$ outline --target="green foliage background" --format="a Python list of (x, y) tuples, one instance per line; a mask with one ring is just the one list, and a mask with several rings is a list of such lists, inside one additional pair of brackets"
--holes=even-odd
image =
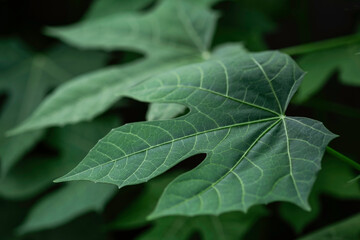
[[(154, 88), (150, 80), (146, 92), (141, 85), (145, 80), (181, 66), (196, 63), (198, 68), (215, 69), (213, 62), (218, 61), (230, 70), (229, 56), (243, 56), (241, 62), (247, 64), (250, 59), (262, 59), (265, 55), (248, 53), (273, 49), (290, 54), (307, 74), (303, 80), (287, 111), (287, 116), (304, 116), (322, 121), (326, 127), (341, 137), (331, 142), (332, 147), (356, 160), (360, 157), (356, 142), (359, 130), (360, 40), (357, 29), (359, 21), (359, 7), (355, 1), (303, 1), (299, 3), (285, 0), (279, 1), (219, 1), (213, 0), (185, 1), (179, 6), (176, 0), (159, 1), (141, 0), (133, 1), (100, 0), (96, 1), (65, 1), (52, 6), (43, 1), (27, 1), (21, 8), (13, 1), (4, 1), (0, 50), (0, 239), (277, 239), (355, 239), (360, 238), (358, 205), (360, 197), (358, 172), (330, 154), (324, 154), (319, 174), (309, 196), (310, 212), (290, 203), (282, 202), (253, 206), (246, 212), (221, 210), (219, 215), (202, 215), (191, 217), (195, 210), (186, 208), (165, 215), (173, 215), (151, 220), (147, 218), (154, 210), (169, 204), (162, 193), (182, 189), (191, 193), (190, 186), (169, 184), (176, 178), (179, 182), (185, 180), (180, 175), (194, 168), (204, 159), (204, 155), (196, 155), (178, 164), (172, 169), (148, 182), (118, 189), (114, 185), (84, 181), (56, 184), (52, 181), (70, 172), (67, 180), (81, 179), (98, 180), (90, 177), (72, 178), (70, 171), (85, 157), (84, 164), (91, 164), (86, 156), (89, 151), (103, 137), (122, 124), (136, 121), (169, 119), (186, 113), (187, 109), (177, 104), (184, 93), (180, 92), (173, 104), (163, 103), (170, 99), (149, 96), (161, 87)], [(194, 75), (186, 67), (179, 71), (182, 78), (189, 79)], [(340, 21), (335, 25), (330, 22), (334, 8)], [(156, 100), (162, 103), (145, 104), (125, 97), (151, 102)], [(164, 73), (160, 78), (171, 79), (171, 74)], [(294, 200), (278, 198), (306, 207)], [(226, 81), (223, 75), (215, 80)], [(287, 78), (279, 76), (279, 82)], [(280, 142), (280, 138), (275, 138), (274, 142)], [(231, 210), (245, 210), (241, 207)]]

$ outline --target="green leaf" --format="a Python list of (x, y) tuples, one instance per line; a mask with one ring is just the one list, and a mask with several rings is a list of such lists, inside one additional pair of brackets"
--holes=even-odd
[(180, 240), (188, 240), (195, 233), (200, 233), (201, 239), (208, 240), (233, 240), (242, 239), (246, 233), (256, 222), (259, 218), (265, 215), (266, 211), (264, 209), (256, 207), (258, 208), (252, 208), (247, 214), (231, 212), (233, 213), (226, 213), (219, 216), (180, 217), (168, 217), (157, 220), (152, 228), (140, 236), (138, 239), (145, 240), (167, 239)]
[[(215, 22), (215, 14), (206, 9), (203, 4), (199, 4), (176, 0), (177, 1), (164, 1), (154, 10), (138, 18), (139, 13), (113, 14), (109, 16), (103, 13), (110, 3), (104, 2), (104, 6), (97, 7), (89, 14), (97, 17), (86, 19), (77, 25), (54, 30), (69, 42), (78, 41), (82, 44), (90, 44), (92, 48), (105, 43), (111, 48), (132, 49), (142, 48), (154, 52), (150, 57), (124, 66), (108, 68), (82, 76), (62, 86), (43, 103), (31, 117), (11, 133), (16, 134), (51, 126), (59, 126), (91, 119), (103, 112), (122, 97), (118, 93), (129, 87), (138, 83), (155, 74), (180, 66), (199, 61), (204, 57), (209, 57), (207, 50), (210, 43)], [(139, 26), (140, 32), (122, 33), (118, 28), (125, 30), (130, 26)], [(157, 36), (157, 32), (154, 23), (158, 23), (160, 29), (168, 29)], [(99, 33), (100, 29), (107, 32), (103, 34)], [(96, 45), (91, 45), (89, 42), (95, 41)], [(182, 14), (190, 14), (186, 18)], [(153, 38), (159, 37), (159, 42)], [(97, 37), (91, 36), (96, 32)], [(198, 49), (194, 45), (198, 44)], [(167, 30), (174, 29), (174, 31)]]
[(314, 185), (310, 198), (310, 205), (312, 209), (312, 212), (307, 212), (292, 204), (284, 203), (280, 206), (280, 216), (286, 220), (294, 229), (298, 234), (310, 223), (317, 218), (321, 210), (320, 195), (326, 194), (339, 199), (360, 199), (360, 186), (355, 182), (348, 182), (356, 177), (356, 176), (350, 167), (337, 159), (335, 159), (329, 155), (325, 155), (320, 173)]
[(147, 121), (160, 120), (164, 120), (173, 118), (178, 116), (186, 111), (186, 107), (182, 105), (178, 104), (170, 103), (152, 103), (154, 104), (150, 104), (146, 117)]
[(17, 199), (23, 199), (33, 197), (40, 192), (51, 186), (55, 178), (64, 174), (76, 166), (89, 150), (98, 140), (109, 132), (111, 128), (119, 125), (119, 121), (114, 118), (100, 118), (88, 123), (83, 123), (75, 125), (71, 125), (64, 128), (57, 128), (50, 131), (45, 140), (45, 144), (50, 145), (52, 149), (55, 149), (60, 153), (56, 156), (34, 156), (30, 158), (26, 158), (14, 166), (0, 182), (0, 196), (4, 198)]
[[(21, 239), (58, 240), (77, 240), (81, 239), (92, 240), (103, 240), (108, 239), (108, 233), (102, 230), (102, 226), (104, 221), (100, 215), (95, 212), (93, 212), (77, 218), (66, 224), (56, 228), (48, 229), (36, 232), (32, 232), (25, 235), (27, 236), (16, 235)], [(11, 240), (15, 240), (12, 237)]]
[(25, 221), (19, 228), (18, 231), (23, 234), (27, 232), (40, 230), (48, 228), (52, 228), (62, 224), (86, 212), (94, 210), (95, 211), (101, 211), (105, 205), (106, 202), (115, 194), (116, 190), (113, 186), (101, 184), (85, 183), (81, 182), (79, 183), (72, 183), (67, 185), (61, 189), (50, 194), (38, 202), (30, 212)]
[(177, 59), (171, 57), (159, 59), (146, 59), (120, 66), (112, 67), (108, 67), (98, 71), (83, 75), (69, 82), (62, 85), (39, 106), (34, 113), (19, 126), (10, 133), (17, 134), (46, 127), (77, 123), (86, 120), (90, 120), (102, 113), (122, 97), (121, 92), (156, 74), (181, 65), (199, 60), (199, 58), (189, 58)]
[(196, 54), (200, 55), (208, 50), (215, 26), (216, 14), (206, 9), (203, 5), (193, 1), (181, 0), (161, 1), (154, 10), (144, 13), (138, 12), (134, 12), (119, 14), (113, 14), (103, 17), (89, 20), (85, 20), (72, 26), (53, 28), (48, 29), (49, 34), (58, 37), (64, 41), (76, 46), (90, 48), (116, 49), (131, 50), (139, 51), (151, 56), (176, 55), (191, 55)]
[[(86, 74), (60, 86), (54, 93), (44, 100), (44, 101), (33, 114), (18, 127), (10, 132), (16, 134), (51, 126), (60, 126), (71, 123), (71, 124), (86, 120), (89, 120), (102, 113), (122, 97), (123, 97), (126, 90), (150, 77), (171, 69), (194, 62), (200, 62), (200, 57), (193, 57), (175, 58), (170, 56), (158, 59), (152, 58), (139, 61), (120, 66), (106, 68), (96, 72)], [(216, 48), (211, 57), (217, 59), (229, 54), (244, 54), (247, 52), (240, 43), (232, 43), (222, 45)], [(159, 112), (156, 106), (149, 109), (148, 117), (165, 119), (171, 118), (181, 113), (185, 107), (181, 107), (174, 108), (173, 106), (167, 107), (166, 111)]]
[(23, 58), (28, 58), (30, 54), (30, 53), (29, 49), (25, 48), (25, 47), (21, 41), (17, 39), (8, 38), (0, 40), (0, 53), (1, 51), (0, 60), (0, 70), (2, 71), (7, 69), (22, 61)]
[(153, 1), (151, 0), (134, 0), (130, 1), (108, 0), (96, 0), (92, 3), (91, 7), (87, 13), (82, 21), (84, 22), (88, 22), (92, 20), (96, 20), (100, 18), (108, 17), (110, 16), (117, 15), (120, 13), (122, 14), (139, 10), (147, 5)]
[(28, 211), (30, 206), (29, 205), (31, 204), (24, 202), (7, 201), (5, 200), (0, 198), (0, 213), (1, 211), (0, 218), (0, 229), (1, 239), (4, 240), (14, 240), (19, 239), (14, 236), (14, 230), (21, 222), (26, 215)]
[(146, 184), (143, 193), (124, 210), (120, 214), (112, 225), (112, 229), (132, 229), (142, 227), (149, 223), (153, 225), (151, 229), (142, 234), (138, 239), (188, 239), (193, 233), (200, 233), (203, 239), (241, 239), (243, 235), (247, 232), (258, 219), (264, 216), (268, 212), (262, 207), (256, 207), (251, 209), (247, 214), (237, 213), (230, 213), (215, 217), (214, 216), (188, 217), (169, 217), (158, 220), (154, 222), (148, 222), (146, 219), (147, 215), (153, 210), (159, 197), (166, 186), (178, 173), (172, 173), (163, 175), (153, 180)]
[[(186, 107), (183, 105), (172, 103), (152, 103), (149, 107), (146, 117), (147, 121), (160, 120), (164, 120), (173, 118), (178, 116), (186, 112)], [(238, 43), (226, 43), (228, 44), (223, 44), (215, 48), (210, 57), (212, 59), (221, 59), (222, 57), (237, 54), (248, 54), (247, 50), (244, 48), (242, 44)]]
[(308, 99), (319, 91), (326, 83), (329, 78), (338, 70), (340, 74), (340, 79), (343, 84), (354, 86), (360, 86), (360, 77), (359, 79), (360, 71), (360, 55), (356, 54), (360, 50), (360, 45), (351, 45), (348, 46), (330, 49), (307, 54), (300, 58), (298, 62), (303, 69), (308, 72), (294, 100), (296, 102), (302, 102)]
[[(12, 66), (1, 72), (0, 77), (0, 92), (6, 93), (7, 99), (0, 120), (0, 144), (1, 172), (4, 176), (9, 170), (42, 136), (42, 132), (38, 131), (24, 134), (20, 136), (6, 138), (5, 132), (17, 125), (30, 115), (31, 112), (37, 107), (49, 90), (61, 83), (79, 74), (101, 66), (106, 54), (94, 52), (83, 52), (62, 46), (55, 47), (46, 53), (33, 53), (29, 51), (17, 41), (14, 41), (12, 45), (9, 43), (4, 46), (15, 45), (14, 50), (10, 47), (5, 53), (10, 58), (17, 58)], [(86, 58), (86, 64), (83, 63)]]
[(330, 132), (318, 121), (297, 117), (286, 117), (284, 113), (290, 100), (300, 83), (303, 73), (288, 56), (277, 52), (266, 52), (255, 54), (237, 54), (219, 59), (180, 68), (153, 78), (131, 89), (127, 95), (141, 101), (184, 104), (190, 109), (190, 113), (182, 117), (173, 120), (133, 123), (113, 130), (94, 147), (80, 164), (69, 173), (56, 181), (87, 180), (116, 184), (120, 187), (144, 182), (162, 173), (186, 158), (199, 153), (206, 153), (207, 157), (197, 168), (180, 176), (169, 185), (161, 198), (151, 218), (177, 214), (191, 216), (201, 214), (217, 214), (237, 210), (245, 211), (253, 205), (279, 201), (289, 201), (309, 210), (307, 199), (316, 176), (325, 147), (336, 136)]
[(300, 240), (350, 240), (359, 239), (360, 237), (360, 214), (356, 214), (355, 216), (329, 226), (319, 230), (313, 233), (299, 239)]

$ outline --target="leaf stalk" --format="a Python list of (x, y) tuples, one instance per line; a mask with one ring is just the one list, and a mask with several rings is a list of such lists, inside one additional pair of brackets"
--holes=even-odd
[(360, 164), (344, 155), (340, 153), (332, 148), (328, 146), (327, 145), (326, 151), (333, 156), (339, 159), (356, 169), (360, 171)]
[(329, 39), (321, 41), (309, 43), (291, 47), (280, 49), (280, 51), (286, 53), (290, 55), (297, 55), (309, 53), (332, 48), (340, 47), (357, 43), (360, 43), (360, 34), (355, 34), (353, 35), (345, 36), (337, 38)]

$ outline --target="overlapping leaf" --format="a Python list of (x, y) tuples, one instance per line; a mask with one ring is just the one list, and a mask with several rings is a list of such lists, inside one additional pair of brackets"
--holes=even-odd
[(91, 119), (104, 111), (120, 98), (119, 92), (153, 75), (173, 68), (202, 60), (202, 57), (209, 57), (208, 48), (211, 41), (213, 29), (215, 25), (216, 15), (205, 6), (215, 1), (185, 1), (176, 0), (172, 1), (162, 1), (154, 10), (147, 13), (141, 13), (137, 11), (123, 12), (120, 3), (112, 7), (119, 10), (120, 14), (105, 14), (113, 1), (107, 1), (103, 3), (98, 2), (83, 21), (73, 26), (52, 29), (51, 32), (65, 41), (82, 47), (120, 49), (124, 50), (128, 49), (144, 51), (149, 55), (143, 60), (120, 67), (112, 67), (82, 76), (62, 86), (42, 104), (32, 116), (21, 126), (12, 133), (18, 133), (50, 126), (57, 126)]
[(22, 233), (56, 227), (69, 221), (80, 215), (92, 210), (97, 211), (101, 211), (109, 199), (115, 194), (116, 190), (113, 186), (101, 184), (79, 183), (71, 183), (61, 189), (60, 190), (48, 195), (43, 199), (37, 203), (35, 207), (31, 211), (24, 223), (20, 226), (19, 231)]
[(203, 5), (193, 1), (183, 0), (164, 0), (154, 10), (147, 13), (133, 12), (122, 14), (110, 14), (103, 17), (81, 22), (72, 26), (59, 28), (49, 29), (49, 33), (73, 45), (90, 48), (116, 49), (123, 49), (134, 50), (142, 52), (152, 56), (173, 55), (192, 55), (196, 53), (200, 54), (207, 51), (211, 40), (214, 28), (216, 16), (214, 13), (204, 8)]
[(318, 170), (325, 147), (335, 136), (318, 121), (297, 117), (288, 117), (284, 115), (288, 103), (300, 84), (303, 73), (288, 56), (275, 52), (266, 52), (255, 54), (236, 54), (199, 64), (189, 65), (153, 78), (133, 88), (127, 95), (142, 101), (166, 103), (171, 102), (185, 105), (190, 108), (190, 113), (182, 117), (172, 120), (135, 123), (115, 129), (97, 144), (77, 167), (58, 181), (87, 180), (116, 184), (120, 187), (144, 182), (162, 173), (189, 156), (199, 153), (206, 153), (207, 157), (197, 168), (180, 176), (169, 185), (161, 198), (151, 218), (177, 214), (190, 216), (201, 214), (216, 214), (236, 210), (246, 211), (251, 205), (267, 203), (274, 201), (289, 201), (309, 210), (307, 199)]
[(338, 71), (340, 80), (344, 84), (352, 86), (360, 86), (360, 55), (358, 53), (360, 49), (360, 44), (352, 45), (325, 50), (307, 54), (301, 57), (298, 62), (301, 67), (308, 73), (303, 82), (295, 99), (296, 102), (302, 102), (308, 99), (320, 90), (325, 85), (327, 81), (334, 73)]
[[(5, 133), (28, 117), (41, 101), (47, 92), (59, 84), (80, 73), (100, 67), (103, 63), (106, 54), (91, 52), (82, 52), (62, 46), (53, 49), (45, 54), (36, 54), (27, 49), (19, 42), (14, 41), (12, 44), (6, 42), (1, 45), (6, 49), (4, 56), (10, 59), (9, 64), (13, 58), (13, 63), (5, 67), (0, 75), (0, 92), (6, 94), (7, 98), (5, 102), (5, 106), (1, 114), (0, 125), (0, 145), (1, 171), (3, 175), (15, 164), (17, 160), (39, 140), (42, 134), (40, 131), (25, 134), (9, 138), (6, 138)], [(85, 63), (77, 64), (74, 67), (74, 62), (82, 62), (86, 59)]]
[(349, 218), (339, 222), (326, 227), (299, 239), (300, 240), (348, 240), (359, 239), (360, 235), (360, 227), (359, 229), (360, 221), (360, 215), (359, 213)]
[(117, 15), (125, 13), (131, 13), (131, 12), (139, 10), (145, 7), (153, 1), (151, 0), (134, 0), (130, 1), (108, 0), (96, 0), (92, 3), (91, 7), (87, 13), (82, 21), (82, 23), (86, 22), (86, 23), (94, 20), (95, 21), (102, 18), (107, 17), (111, 15)]
[(197, 58), (177, 60), (172, 58), (168, 59), (164, 58), (160, 60), (156, 59), (152, 60), (140, 60), (139, 62), (131, 63), (125, 65), (105, 68), (98, 71), (83, 75), (71, 81), (60, 86), (54, 93), (44, 100), (44, 101), (34, 113), (17, 128), (11, 133), (21, 133), (27, 131), (39, 129), (51, 126), (60, 126), (66, 124), (71, 124), (91, 119), (102, 113), (121, 98), (120, 92), (125, 89), (129, 88), (135, 84), (142, 81), (155, 74), (174, 67), (179, 66), (185, 63), (193, 62)]

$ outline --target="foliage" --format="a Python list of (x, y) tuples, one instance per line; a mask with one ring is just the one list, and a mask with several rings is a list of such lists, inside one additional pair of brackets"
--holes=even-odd
[[(344, 124), (329, 119), (325, 106), (311, 115), (295, 109), (301, 107), (311, 107), (313, 98), (328, 101), (321, 93), (327, 89), (329, 78), (338, 71), (338, 81), (355, 89), (359, 84), (359, 34), (277, 50), (268, 50), (265, 35), (276, 30), (276, 23), (291, 5), (287, 0), (262, 3), (258, 1), (182, 0), (135, 0), (131, 1), (95, 0), (80, 21), (66, 26), (46, 27), (44, 33), (56, 39), (40, 50), (32, 49), (22, 40), (13, 37), (0, 40), (0, 211), (5, 213), (0, 216), (0, 234), (6, 239), (118, 239), (117, 233), (130, 239), (263, 239), (280, 238), (269, 225), (280, 222), (293, 233), (287, 238), (316, 239), (354, 239), (358, 237), (358, 214), (340, 213), (335, 209), (330, 211), (323, 198), (342, 204), (360, 200), (359, 182), (351, 166), (359, 167), (356, 162), (331, 150), (323, 157), (328, 144), (337, 136), (327, 129), (322, 122), (341, 135)], [(357, 119), (356, 111), (338, 104), (344, 121)], [(324, 213), (334, 217), (323, 222)], [(141, 102), (148, 105), (147, 112), (143, 111)], [(343, 137), (339, 141), (350, 142)], [(319, 226), (324, 228), (313, 233)]]

